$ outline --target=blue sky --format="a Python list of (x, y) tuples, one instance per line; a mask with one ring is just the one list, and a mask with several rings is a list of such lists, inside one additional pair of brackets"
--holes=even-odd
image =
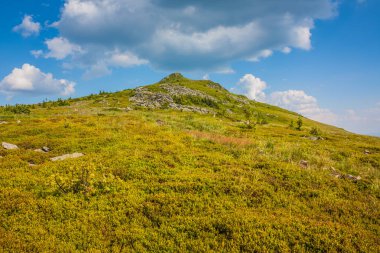
[(115, 91), (155, 82), (171, 72), (181, 72), (190, 78), (199, 79), (208, 78), (220, 83), (232, 91), (244, 94), (253, 99), (277, 105), (300, 113), (307, 117), (338, 126), (357, 133), (380, 135), (380, 14), (380, 0), (324, 0), (304, 1), (288, 0), (280, 1), (239, 0), (235, 1), (219, 0), (202, 1), (138, 0), (68, 0), (38, 1), (22, 0), (16, 1), (2, 0), (0, 11), (0, 104), (31, 103), (62, 97), (77, 97), (101, 91)]

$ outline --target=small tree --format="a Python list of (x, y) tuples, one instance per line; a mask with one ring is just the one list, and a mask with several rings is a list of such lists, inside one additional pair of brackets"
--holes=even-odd
[(301, 117), (298, 117), (297, 122), (296, 121), (297, 125), (296, 129), (300, 131), (302, 127), (303, 123), (303, 122)]
[(244, 108), (243, 110), (246, 122), (245, 120), (245, 122), (248, 129), (255, 129), (256, 124), (253, 122), (252, 121), (253, 112), (248, 108)]
[(312, 127), (310, 131), (310, 135), (311, 134), (315, 136), (320, 136), (321, 134), (321, 130), (320, 132), (319, 128), (315, 127)]

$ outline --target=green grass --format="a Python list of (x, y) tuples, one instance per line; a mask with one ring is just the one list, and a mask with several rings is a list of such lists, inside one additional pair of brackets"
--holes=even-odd
[[(379, 252), (380, 168), (380, 138), (352, 134), (340, 129), (303, 118), (301, 131), (289, 128), (290, 120), (297, 121), (298, 115), (276, 107), (251, 101), (241, 107), (226, 90), (210, 88), (207, 81), (197, 81), (176, 77), (172, 82), (199, 90), (219, 100), (218, 106), (187, 97), (183, 103), (210, 107), (216, 111), (215, 115), (176, 111), (167, 109), (151, 110), (140, 108), (130, 111), (119, 109), (132, 106), (128, 98), (134, 94), (129, 90), (113, 93), (104, 93), (83, 98), (28, 106), (29, 114), (22, 114), (0, 107), (0, 119), (9, 123), (0, 125), (0, 140), (19, 145), (19, 150), (0, 150), (0, 251), (9, 252), (142, 252), (146, 251), (161, 252), (306, 252)], [(256, 121), (257, 115), (265, 118), (267, 124), (256, 124), (254, 129), (249, 129), (245, 123), (244, 107), (252, 110), (252, 121)], [(81, 151), (85, 157), (57, 162), (49, 161), (51, 157)], [(332, 167), (341, 174), (351, 174), (363, 178), (357, 182), (332, 176)], [(32, 150), (44, 146), (51, 147), (50, 153), (39, 153)], [(322, 140), (313, 141), (308, 138), (317, 132)], [(299, 165), (300, 160), (308, 161), (308, 168)], [(152, 86), (160, 92), (158, 83)]]

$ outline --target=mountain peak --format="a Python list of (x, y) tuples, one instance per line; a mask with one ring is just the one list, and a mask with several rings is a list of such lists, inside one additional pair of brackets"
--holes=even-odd
[(176, 72), (174, 73), (173, 73), (163, 78), (160, 82), (160, 83), (167, 82), (176, 82), (186, 79), (181, 73)]

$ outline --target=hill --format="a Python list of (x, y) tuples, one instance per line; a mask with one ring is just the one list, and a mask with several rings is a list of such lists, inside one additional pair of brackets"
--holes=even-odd
[(338, 128), (313, 121), (292, 112), (230, 93), (217, 83), (207, 80), (189, 80), (176, 72), (155, 84), (113, 93), (102, 92), (82, 98), (44, 102), (38, 104), (0, 107), (0, 191), (0, 249), (5, 252), (105, 252), (157, 251), (172, 252), (288, 252), (292, 251), (333, 252), (379, 252), (380, 219), (380, 138), (351, 134)]

